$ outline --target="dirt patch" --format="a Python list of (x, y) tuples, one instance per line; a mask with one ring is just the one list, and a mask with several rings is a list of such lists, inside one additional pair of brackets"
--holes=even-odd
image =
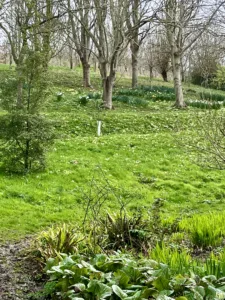
[(12, 243), (7, 243), (3, 245), (0, 245), (0, 300), (18, 300), (29, 299), (28, 294), (36, 292), (41, 289), (42, 283), (40, 280), (38, 282), (38, 275), (40, 271), (37, 264), (29, 258), (27, 254), (27, 250), (30, 244), (30, 239), (26, 239), (20, 242)]

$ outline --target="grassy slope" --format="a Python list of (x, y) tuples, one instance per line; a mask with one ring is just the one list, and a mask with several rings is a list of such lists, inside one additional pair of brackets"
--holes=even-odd
[[(219, 211), (225, 207), (223, 201), (225, 192), (224, 171), (205, 170), (192, 163), (183, 149), (178, 147), (175, 139), (177, 123), (179, 121), (186, 126), (192, 126), (191, 119), (196, 110), (192, 109), (183, 111), (172, 110), (171, 103), (151, 103), (147, 109), (131, 107), (117, 103), (114, 111), (98, 112), (93, 102), (86, 107), (78, 107), (77, 102), (77, 93), (85, 93), (80, 87), (80, 71), (73, 72), (61, 69), (52, 69), (53, 83), (59, 87), (52, 87), (52, 94), (45, 112), (48, 116), (56, 121), (56, 129), (59, 137), (48, 154), (48, 167), (46, 172), (23, 176), (0, 174), (0, 232), (2, 240), (17, 238), (37, 231), (53, 222), (66, 221), (79, 222), (83, 215), (84, 191), (89, 190), (89, 183), (94, 173), (104, 186), (105, 182), (97, 167), (100, 166), (105, 176), (116, 189), (117, 195), (121, 195), (128, 205), (133, 210), (144, 206), (149, 207), (154, 199), (159, 197), (166, 200), (165, 215), (179, 215), (212, 210)], [(96, 121), (99, 119), (103, 120), (103, 137), (96, 138)], [(64, 91), (64, 100), (56, 102), (55, 92), (60, 90)], [(120, 79), (117, 83), (117, 87), (130, 85), (130, 79)], [(107, 208), (115, 208), (118, 204), (112, 195)], [(99, 89), (99, 79), (95, 75), (94, 88)], [(142, 78), (140, 83), (147, 84), (148, 79)], [(164, 84), (159, 81), (155, 81), (154, 84)]]

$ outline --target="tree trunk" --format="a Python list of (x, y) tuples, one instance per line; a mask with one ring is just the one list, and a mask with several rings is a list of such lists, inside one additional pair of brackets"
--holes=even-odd
[(24, 166), (25, 172), (26, 174), (29, 170), (29, 156), (30, 156), (29, 152), (30, 148), (30, 141), (28, 140), (26, 140), (25, 146), (24, 161)]
[(132, 41), (131, 44), (130, 48), (132, 53), (132, 88), (133, 88), (137, 87), (138, 83), (138, 59), (139, 45), (134, 42), (136, 41)]
[(104, 108), (108, 109), (112, 109), (112, 99), (113, 85), (115, 76), (114, 75), (110, 75), (103, 79), (103, 104)]
[(133, 88), (137, 87), (138, 81), (138, 61), (136, 57), (132, 54), (132, 88)]
[(18, 81), (17, 82), (17, 104), (16, 102), (17, 108), (22, 108), (23, 106), (23, 87), (24, 81), (22, 77), (22, 71), (21, 71), (19, 66), (17, 66), (17, 69), (16, 67)]
[(150, 78), (150, 80), (152, 80), (154, 76), (153, 73), (153, 67), (149, 66)]
[(97, 72), (97, 61), (95, 61), (94, 64), (94, 72)]
[(12, 69), (12, 65), (13, 61), (12, 53), (10, 51), (9, 60), (10, 69)]
[(85, 87), (89, 87), (91, 86), (90, 81), (90, 65), (87, 61), (83, 60), (81, 60), (83, 73), (83, 86)]
[(69, 59), (70, 64), (70, 68), (72, 71), (73, 67), (73, 58), (74, 57), (70, 56), (70, 61)]
[(185, 82), (185, 72), (182, 66), (181, 73), (182, 82)]
[(179, 54), (175, 53), (173, 53), (172, 58), (173, 75), (174, 83), (175, 95), (176, 99), (175, 106), (178, 108), (185, 108), (186, 106), (185, 102), (184, 101), (182, 85), (181, 66), (181, 57)]
[(166, 70), (162, 70), (161, 74), (164, 81), (164, 82), (168, 82), (167, 71)]

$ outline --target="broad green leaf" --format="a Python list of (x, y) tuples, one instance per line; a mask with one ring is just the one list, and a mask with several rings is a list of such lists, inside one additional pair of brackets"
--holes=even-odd
[(207, 299), (210, 295), (210, 297), (215, 297), (211, 299), (216, 299), (216, 297), (217, 289), (214, 287), (209, 285), (206, 289), (206, 295)]
[(165, 296), (169, 296), (173, 294), (175, 292), (172, 290), (164, 290), (160, 292), (159, 295)]
[(99, 273), (100, 271), (96, 269), (89, 263), (82, 260), (81, 262), (82, 266), (83, 266), (88, 269), (92, 272)]
[(123, 288), (126, 288), (129, 282), (130, 278), (123, 270), (118, 270), (118, 271), (114, 273), (115, 279), (116, 280), (118, 285)]
[(187, 280), (188, 279), (182, 276), (183, 275), (179, 275), (175, 277), (174, 277), (172, 281), (173, 285), (183, 285)]
[(101, 267), (105, 262), (106, 264), (107, 256), (103, 254), (98, 254), (93, 258), (94, 259), (90, 262), (97, 267)]
[(142, 279), (143, 275), (138, 269), (139, 268), (135, 268), (131, 266), (127, 266), (123, 268), (123, 270), (130, 278), (130, 282), (132, 282), (138, 284), (138, 282), (140, 279), (141, 277)]
[(174, 300), (174, 298), (169, 297), (165, 295), (161, 295), (157, 297), (156, 300)]
[(137, 291), (134, 295), (123, 299), (124, 300), (141, 300), (142, 298), (142, 294), (141, 296), (142, 292), (141, 291)]
[(150, 297), (158, 295), (158, 291), (156, 289), (152, 288), (146, 288), (146, 289), (142, 291), (142, 298), (147, 299), (151, 298)]
[(70, 275), (74, 275), (74, 272), (70, 270), (66, 269), (65, 268), (64, 273), (66, 276), (67, 274)]
[(139, 290), (143, 289), (144, 286), (142, 285), (133, 285), (129, 286), (129, 289), (134, 290), (136, 290), (141, 289)]
[(211, 283), (216, 281), (216, 279), (217, 281), (216, 276), (213, 275), (209, 275), (202, 278), (203, 283), (204, 282), (210, 282)]
[(64, 272), (61, 268), (61, 266), (54, 266), (49, 270), (48, 269), (47, 274), (51, 274), (57, 272), (55, 273), (59, 273), (63, 274)]
[(112, 289), (115, 294), (121, 299), (123, 299), (127, 297), (127, 295), (120, 287), (116, 285), (112, 285)]
[(88, 286), (87, 291), (90, 292), (97, 297), (97, 299), (103, 298), (101, 299), (103, 299), (107, 297), (111, 296), (112, 292), (112, 289), (108, 286), (96, 280), (93, 280), (89, 282)]
[(54, 258), (49, 258), (47, 261), (45, 268), (45, 271), (50, 270), (57, 262), (58, 261)]
[(124, 266), (125, 265), (121, 262), (117, 261), (111, 261), (107, 262), (100, 267), (98, 268), (102, 271), (107, 272), (113, 272), (123, 268)]
[(163, 277), (159, 276), (161, 277), (159, 277), (155, 280), (152, 283), (152, 284), (158, 291), (169, 290), (169, 282), (170, 282), (167, 278)]
[(195, 287), (194, 292), (198, 292), (203, 298), (205, 295), (205, 291), (204, 287), (200, 286), (196, 286), (198, 287)]
[(76, 293), (78, 293), (84, 291), (86, 288), (85, 284), (81, 283), (78, 283), (71, 286), (72, 287), (73, 287)]

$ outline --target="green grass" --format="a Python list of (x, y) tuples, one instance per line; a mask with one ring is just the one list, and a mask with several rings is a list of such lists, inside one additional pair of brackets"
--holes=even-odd
[[(55, 128), (58, 138), (48, 153), (48, 166), (45, 172), (30, 174), (22, 176), (0, 173), (0, 236), (2, 241), (21, 238), (28, 234), (34, 233), (55, 222), (67, 221), (76, 223), (81, 221), (84, 211), (85, 202), (84, 191), (89, 191), (89, 185), (94, 173), (101, 186), (105, 184), (101, 171), (115, 189), (117, 195), (122, 197), (132, 211), (140, 207), (149, 208), (155, 198), (165, 198), (164, 217), (176, 216), (183, 217), (195, 213), (219, 211), (225, 208), (224, 199), (225, 194), (224, 171), (207, 170), (195, 165), (190, 159), (183, 148), (178, 146), (176, 141), (178, 136), (186, 133), (185, 128), (192, 128), (195, 133), (195, 125), (193, 119), (196, 110), (192, 108), (182, 111), (176, 110), (171, 107), (171, 102), (149, 102), (148, 107), (136, 107), (114, 101), (115, 110), (109, 111), (103, 111), (99, 110), (95, 99), (91, 100), (87, 106), (79, 106), (78, 101), (79, 96), (98, 91), (101, 85), (97, 73), (93, 82), (94, 88), (85, 90), (81, 88), (81, 73), (80, 69), (74, 71), (52, 68), (51, 72), (52, 80), (51, 95), (44, 112), (56, 122)], [(112, 192), (107, 205), (107, 209), (113, 209), (118, 208), (118, 202)], [(117, 84), (119, 89), (130, 86), (130, 78), (120, 78)], [(96, 137), (97, 120), (103, 120), (102, 137)], [(65, 94), (59, 102), (55, 94), (60, 91)], [(183, 131), (176, 132), (180, 121), (183, 125)], [(146, 85), (148, 78), (141, 78), (141, 84)], [(156, 80), (153, 85), (162, 86), (163, 82)], [(0, 77), (5, 76), (5, 71), (0, 70)], [(165, 86), (172, 87), (171, 82)]]

